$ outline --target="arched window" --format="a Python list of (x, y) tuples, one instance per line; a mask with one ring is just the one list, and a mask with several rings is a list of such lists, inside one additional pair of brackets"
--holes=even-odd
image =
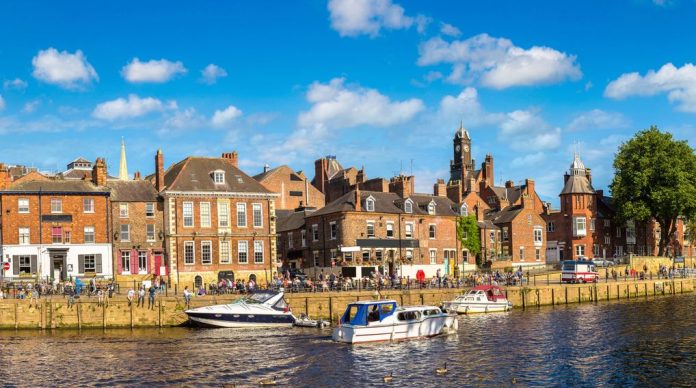
[(375, 210), (375, 202), (374, 198), (370, 197), (368, 197), (365, 202), (366, 202), (366, 210), (371, 212)]
[(463, 204), (462, 205), (460, 211), (461, 216), (465, 216), (464, 217), (468, 216), (468, 207), (466, 203), (465, 203)]
[(435, 215), (435, 210), (436, 206), (434, 202), (430, 202), (428, 205), (428, 214), (433, 215)]
[(194, 284), (196, 288), (198, 288), (202, 287), (203, 283), (202, 277), (200, 275), (196, 275), (194, 279)]
[(409, 198), (409, 200), (404, 201), (404, 211), (407, 213), (412, 213), (413, 209), (412, 208), (413, 205)]

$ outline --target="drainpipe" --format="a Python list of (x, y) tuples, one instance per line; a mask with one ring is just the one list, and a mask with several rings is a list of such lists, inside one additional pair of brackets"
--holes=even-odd
[[(39, 203), (38, 209), (39, 227), (39, 245), (37, 259), (40, 263), (43, 247), (43, 242), (42, 233), (43, 229), (42, 214), (42, 189), (40, 186), (38, 195)], [(67, 256), (66, 258), (66, 263), (64, 263), (67, 276)], [(38, 269), (38, 262), (37, 267)]]

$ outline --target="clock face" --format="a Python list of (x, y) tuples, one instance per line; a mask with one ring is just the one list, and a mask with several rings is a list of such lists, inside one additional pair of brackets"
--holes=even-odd
[(460, 145), (456, 145), (455, 147), (455, 151), (458, 152), (459, 152), (461, 148)]
[(467, 145), (464, 145), (464, 151), (467, 152), (468, 152), (469, 148)]

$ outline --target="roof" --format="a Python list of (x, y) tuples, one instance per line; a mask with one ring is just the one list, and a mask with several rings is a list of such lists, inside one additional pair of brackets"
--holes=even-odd
[(495, 230), (496, 229), (501, 229), (492, 222), (494, 221), (488, 220), (484, 220), (482, 221), (477, 221), (477, 225), (478, 225), (480, 229), (491, 229)]
[(495, 186), (491, 186), (491, 188), (494, 192), (498, 198), (504, 199), (511, 203), (516, 202), (519, 198), (526, 185), (519, 185), (521, 186), (505, 187)]
[(151, 182), (142, 180), (131, 180), (127, 181), (115, 180), (107, 180), (107, 186), (111, 191), (111, 200), (115, 202), (152, 202), (157, 200), (158, 194)]
[(110, 193), (107, 187), (99, 187), (93, 184), (89, 181), (79, 180), (49, 180), (47, 181), (28, 181), (19, 183), (1, 191), (0, 193), (27, 192), (48, 192), (81, 193)]
[[(402, 204), (409, 198), (415, 205), (412, 214), (417, 214), (427, 215), (427, 205), (432, 201), (436, 203), (435, 215), (444, 216), (456, 216), (457, 214), (452, 208), (457, 206), (446, 197), (441, 197), (426, 195), (413, 195), (406, 199), (401, 198), (395, 193), (388, 192), (364, 191), (360, 190), (360, 196), (362, 203), (361, 212), (369, 212), (365, 209), (364, 202), (370, 196), (375, 199), (375, 213), (405, 214)], [(311, 215), (324, 215), (339, 212), (344, 212), (355, 211), (355, 190), (352, 190), (313, 213)]]
[(488, 212), (485, 218), (496, 224), (507, 223), (512, 222), (523, 209), (523, 207), (519, 205), (513, 206), (500, 211), (494, 212)]
[(580, 175), (570, 175), (566, 181), (563, 189), (560, 194), (594, 194), (595, 190), (594, 189), (589, 181), (586, 176)]
[(278, 232), (282, 232), (294, 230), (301, 228), (305, 223), (305, 217), (315, 212), (315, 209), (307, 209), (299, 211), (287, 210), (276, 210), (277, 223), (276, 224), (276, 229)]
[(252, 177), (257, 181), (261, 182), (273, 175), (277, 173), (284, 172), (289, 175), (291, 180), (295, 180), (304, 181), (305, 179), (304, 174), (300, 171), (296, 172), (292, 170), (288, 165), (282, 165), (277, 167), (256, 175)]
[[(232, 160), (224, 158), (194, 157), (189, 157), (169, 167), (164, 176), (164, 181), (167, 191), (194, 191), (217, 192), (253, 193), (270, 194), (272, 193), (253, 178), (249, 176), (233, 165)], [(212, 176), (213, 171), (222, 170), (225, 176), (224, 183), (215, 183)]]
[(87, 163), (91, 164), (91, 161), (88, 160), (82, 157), (79, 157), (77, 158), (70, 163)]
[(457, 131), (455, 135), (458, 138), (470, 139), (470, 137), (468, 131), (463, 127), (463, 123), (460, 123), (460, 126)]
[(581, 160), (578, 153), (575, 153), (574, 155), (574, 159), (570, 166), (570, 170), (578, 169), (585, 170), (585, 166), (583, 162)]

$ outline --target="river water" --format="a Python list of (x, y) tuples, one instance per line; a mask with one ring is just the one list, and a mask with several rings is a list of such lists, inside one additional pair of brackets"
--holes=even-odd
[[(330, 339), (330, 330), (307, 329), (257, 330), (179, 328), (138, 330), (28, 331), (0, 331), (0, 383), (4, 386), (162, 385), (221, 386), (226, 383), (238, 386), (258, 385), (261, 379), (273, 378), (282, 386), (384, 386), (383, 376), (393, 373), (395, 386), (510, 386), (514, 382), (520, 386), (652, 386), (696, 385), (696, 294), (654, 299), (549, 307), (499, 314), (460, 317), (459, 333), (430, 339), (354, 346), (334, 344)], [(434, 372), (446, 362), (449, 372), (443, 377)]]

